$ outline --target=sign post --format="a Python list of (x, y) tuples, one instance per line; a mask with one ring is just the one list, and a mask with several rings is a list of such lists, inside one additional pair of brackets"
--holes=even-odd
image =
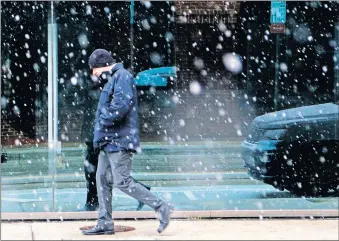
[(134, 72), (134, 0), (131, 0), (130, 3), (130, 59), (130, 67), (133, 74)]
[[(339, 47), (335, 48), (333, 59), (335, 60), (334, 63), (334, 103), (338, 104), (339, 106), (339, 48), (337, 48)], [(339, 21), (338, 21), (335, 26), (335, 40), (338, 47), (339, 45)], [(338, 120), (336, 124), (335, 125), (335, 139), (338, 140), (339, 138), (339, 117)]]
[(276, 34), (276, 51), (275, 72), (275, 76), (274, 95), (274, 110), (276, 111), (278, 110), (279, 88), (279, 61), (280, 35), (281, 33), (285, 33), (286, 11), (286, 1), (271, 1), (271, 8), (270, 21), (271, 25), (270, 26), (270, 31), (272, 34)]

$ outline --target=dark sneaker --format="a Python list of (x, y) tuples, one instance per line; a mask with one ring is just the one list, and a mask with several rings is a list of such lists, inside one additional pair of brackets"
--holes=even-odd
[(92, 203), (94, 204), (90, 203), (86, 203), (84, 207), (81, 209), (79, 210), (82, 211), (98, 211), (99, 207), (99, 204), (97, 203)]
[(103, 228), (102, 226), (98, 226), (98, 225), (91, 229), (85, 230), (84, 230), (81, 232), (85, 235), (110, 235), (115, 234), (114, 230), (112, 229)]
[[(138, 201), (138, 205), (136, 209), (138, 211), (142, 209), (144, 207), (145, 203)], [(147, 186), (144, 184), (139, 183), (142, 185), (147, 189), (150, 191), (151, 189), (151, 187)]]
[(174, 209), (174, 206), (170, 204), (164, 203), (157, 211), (158, 215), (159, 213), (159, 218), (160, 224), (158, 229), (158, 233), (162, 233), (168, 226), (170, 222), (171, 215)]

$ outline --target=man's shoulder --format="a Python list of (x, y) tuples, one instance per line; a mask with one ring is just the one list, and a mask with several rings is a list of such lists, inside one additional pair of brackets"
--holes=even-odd
[(127, 69), (123, 68), (122, 68), (118, 70), (117, 70), (116, 74), (120, 76), (127, 77), (133, 77), (133, 76)]
[(127, 82), (131, 84), (135, 83), (134, 82), (134, 78), (133, 75), (126, 69), (123, 68), (119, 69), (116, 73), (116, 79), (115, 83), (118, 84), (126, 83)]

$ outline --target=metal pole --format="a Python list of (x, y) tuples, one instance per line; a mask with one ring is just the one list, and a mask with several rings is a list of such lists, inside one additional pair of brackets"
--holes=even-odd
[(130, 47), (130, 54), (131, 58), (130, 63), (130, 67), (133, 74), (134, 72), (134, 0), (131, 0), (130, 9), (130, 36), (131, 42)]
[(51, 7), (49, 16), (48, 31), (48, 145), (49, 167), (49, 173), (52, 177), (52, 211), (54, 211), (55, 201), (55, 185), (56, 163), (56, 153), (58, 146), (58, 97), (57, 64), (57, 24), (55, 23), (54, 10), (54, 3), (55, 2), (51, 1)]
[[(249, 41), (247, 41), (246, 48), (246, 84), (247, 92), (253, 93), (252, 92), (252, 87), (250, 82), (249, 71), (249, 67), (250, 63), (249, 58)], [(251, 29), (249, 28), (251, 27), (249, 22), (247, 22), (247, 29)]]
[[(336, 47), (334, 51), (334, 103), (339, 105), (339, 22), (337, 22), (334, 28), (335, 33)], [(339, 117), (338, 115), (338, 120), (335, 124), (335, 140), (339, 140)]]
[(276, 111), (278, 110), (279, 96), (279, 58), (280, 40), (280, 34), (276, 34), (276, 54), (275, 59), (276, 57), (275, 66), (275, 72), (274, 89), (274, 111)]
[(339, 22), (337, 22), (335, 28), (334, 26), (336, 45), (337, 43), (337, 45), (334, 51), (334, 100), (336, 104), (339, 100)]

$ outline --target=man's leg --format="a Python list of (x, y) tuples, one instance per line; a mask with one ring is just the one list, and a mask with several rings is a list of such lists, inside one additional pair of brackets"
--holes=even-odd
[[(86, 143), (85, 158), (84, 168), (86, 181), (87, 191), (87, 197), (85, 205), (81, 211), (95, 211), (99, 208), (96, 180), (96, 172), (98, 165), (99, 149), (94, 148), (92, 143), (93, 142), (89, 143), (90, 142)], [(144, 204), (143, 202), (138, 201), (138, 204), (136, 210), (140, 210), (143, 208)], [(149, 190), (152, 188), (148, 186), (143, 183), (139, 182), (134, 179), (134, 181), (139, 183)]]
[(131, 177), (134, 181), (134, 182), (138, 183), (143, 186), (147, 189), (150, 190), (151, 188), (151, 187), (139, 181), (138, 181), (132, 177)]
[(87, 197), (85, 207), (84, 205), (83, 211), (95, 211), (98, 207), (98, 199), (96, 181), (96, 172), (98, 164), (98, 160), (99, 150), (94, 148), (92, 143), (86, 143), (85, 158), (84, 168), (86, 181), (87, 189)]
[(112, 208), (112, 196), (113, 180), (111, 168), (110, 163), (106, 154), (104, 151), (100, 151), (99, 158), (98, 167), (96, 177), (97, 184), (97, 188), (99, 203), (99, 212), (98, 225), (106, 228), (113, 229)]
[(161, 199), (157, 197), (140, 183), (136, 183), (130, 175), (132, 162), (133, 153), (128, 151), (122, 151), (118, 152), (106, 153), (110, 163), (113, 178), (115, 186), (116, 187), (126, 194), (146, 204), (155, 209), (159, 213), (160, 225), (157, 231), (160, 233), (165, 230), (169, 223), (171, 213), (174, 207), (165, 202)]
[[(151, 187), (141, 182), (136, 180), (132, 177), (130, 178), (132, 178), (134, 182), (138, 183), (150, 191), (151, 189)], [(141, 210), (143, 207), (145, 203), (144, 203), (140, 201), (138, 201), (138, 204), (136, 210)]]
[(94, 228), (87, 230), (82, 230), (83, 234), (88, 235), (114, 234), (114, 225), (112, 217), (112, 193), (113, 181), (111, 168), (110, 163), (106, 154), (104, 151), (100, 151), (97, 171), (96, 176), (99, 205), (98, 220), (97, 224)]

